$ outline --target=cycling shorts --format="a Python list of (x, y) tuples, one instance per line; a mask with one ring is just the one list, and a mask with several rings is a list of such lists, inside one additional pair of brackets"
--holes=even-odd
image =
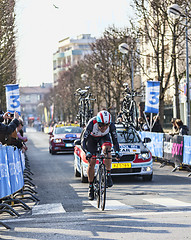
[(97, 151), (97, 150), (98, 142), (101, 147), (103, 147), (101, 146), (105, 143), (109, 143), (110, 146), (111, 142), (111, 139), (109, 135), (109, 134), (104, 135), (106, 136), (98, 137), (94, 137), (90, 135), (87, 140), (86, 143), (88, 153), (89, 152), (93, 154), (91, 155), (95, 155)]

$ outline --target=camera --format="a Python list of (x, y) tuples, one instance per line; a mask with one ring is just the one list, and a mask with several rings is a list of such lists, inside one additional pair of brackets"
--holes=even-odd
[(13, 115), (15, 114), (11, 113), (10, 112), (9, 117), (13, 118), (15, 116)]

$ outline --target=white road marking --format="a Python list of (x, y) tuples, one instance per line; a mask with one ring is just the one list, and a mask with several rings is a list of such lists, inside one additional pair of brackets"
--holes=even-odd
[(63, 213), (65, 213), (66, 212), (63, 207), (61, 203), (55, 203), (53, 204), (47, 204), (37, 205), (32, 208), (32, 215), (50, 214)]
[(149, 198), (145, 199), (142, 199), (153, 204), (156, 204), (164, 206), (169, 208), (184, 207), (191, 207), (191, 203), (188, 203), (174, 199), (170, 198)]
[[(133, 207), (129, 205), (124, 204), (119, 201), (115, 200), (106, 200), (105, 210), (122, 210), (129, 209), (133, 209)], [(88, 201), (90, 204), (96, 208), (97, 208), (97, 201)]]
[[(177, 210), (179, 211), (164, 211), (158, 212), (154, 211), (148, 212), (127, 212), (119, 213), (115, 212), (106, 214), (97, 215), (96, 218), (103, 218), (108, 216), (113, 217), (119, 216), (123, 217), (136, 216), (153, 216), (162, 215), (165, 217), (168, 215), (179, 215), (183, 214), (185, 216), (189, 216), (191, 212), (190, 210), (186, 211), (185, 210), (181, 211)], [(46, 219), (46, 221), (50, 221), (52, 220), (52, 216), (50, 217), (42, 217), (34, 218), (36, 217), (26, 218), (20, 218), (8, 219), (2, 221), (6, 223), (22, 222), (37, 221), (41, 221)], [(77, 218), (77, 220), (79, 223), (81, 219), (87, 219), (87, 216), (91, 216), (91, 214), (79, 215), (73, 215), (73, 213), (69, 215), (67, 215), (67, 220), (70, 219), (74, 219), (75, 222)], [(63, 216), (56, 216), (56, 219), (63, 219)]]

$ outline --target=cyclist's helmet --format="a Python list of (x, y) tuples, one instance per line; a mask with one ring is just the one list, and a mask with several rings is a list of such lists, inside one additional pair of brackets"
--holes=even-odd
[(102, 111), (100, 111), (97, 115), (97, 121), (98, 123), (109, 124), (111, 123), (111, 115), (108, 111), (104, 110)]

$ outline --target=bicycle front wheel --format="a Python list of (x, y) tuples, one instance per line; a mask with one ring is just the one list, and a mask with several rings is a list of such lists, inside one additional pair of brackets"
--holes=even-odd
[(97, 204), (98, 208), (100, 207), (102, 211), (105, 209), (106, 195), (106, 168), (104, 164), (102, 164), (99, 169), (99, 191), (97, 200)]

